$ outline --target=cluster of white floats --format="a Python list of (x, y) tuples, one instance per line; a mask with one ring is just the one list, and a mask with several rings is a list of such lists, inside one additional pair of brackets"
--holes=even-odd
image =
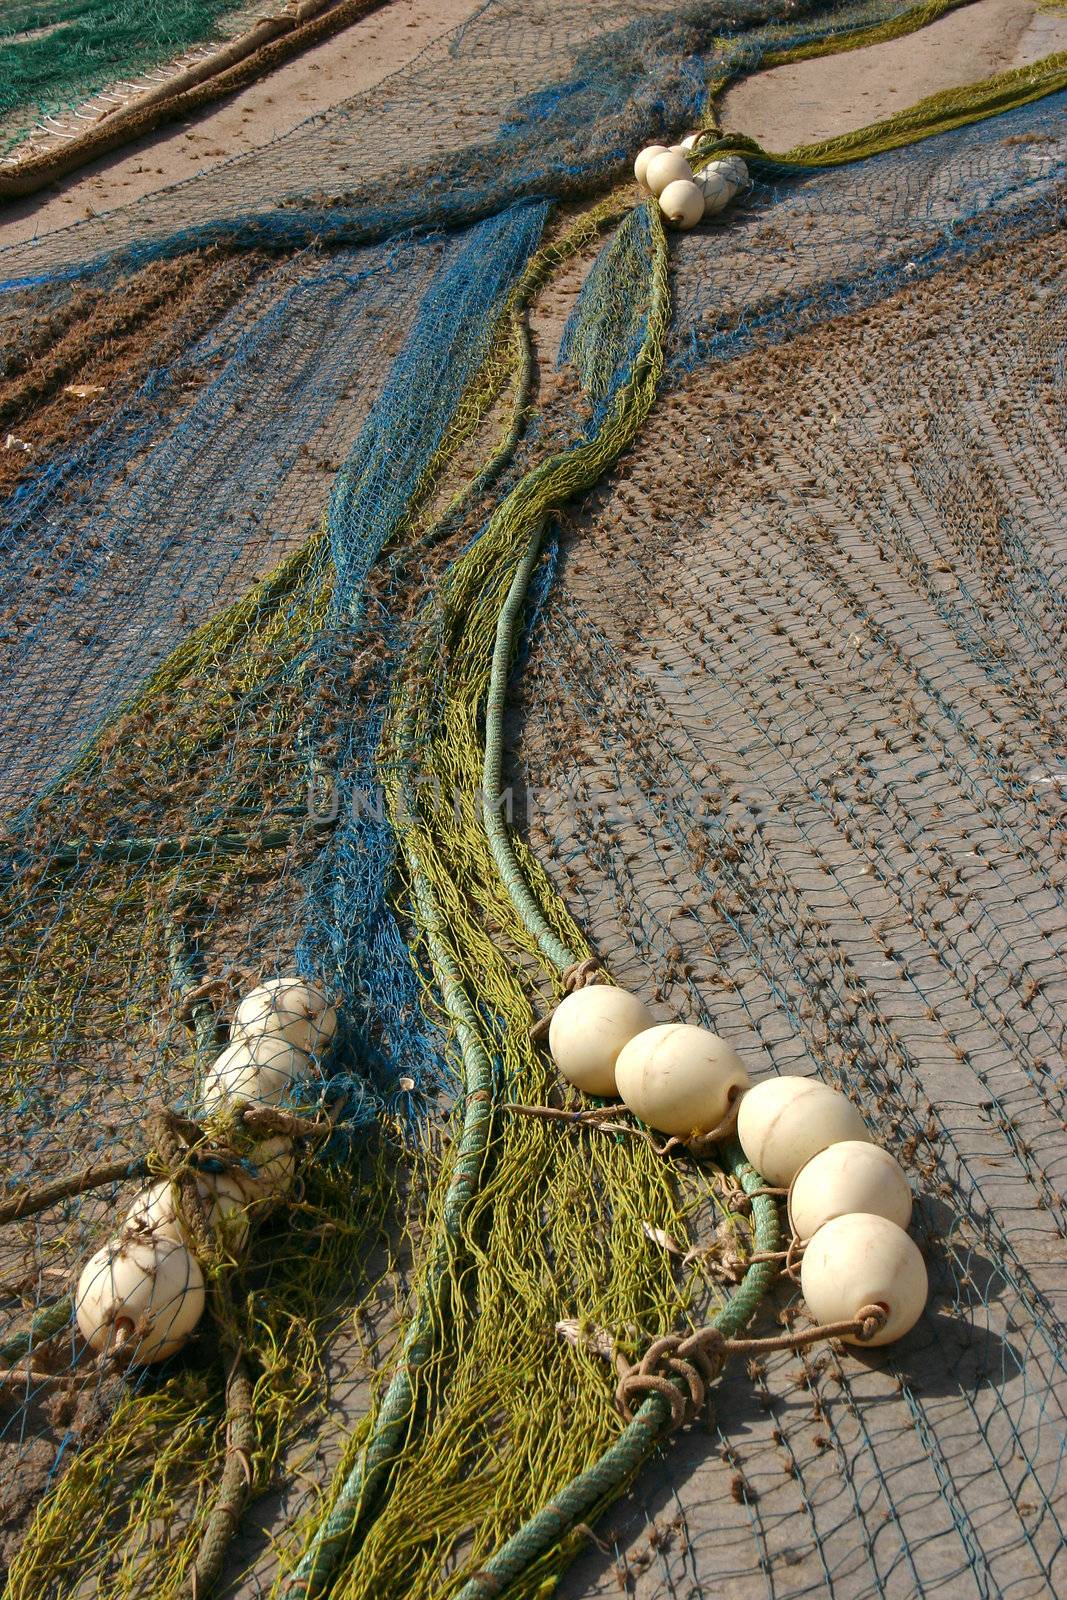
[[(205, 1309), (204, 1273), (181, 1217), (177, 1183), (164, 1178), (139, 1193), (118, 1233), (89, 1260), (80, 1276), (75, 1297), (79, 1331), (93, 1349), (101, 1352), (122, 1345), (131, 1359), (141, 1363), (160, 1361), (177, 1351), (194, 1331)], [(308, 1076), (312, 1056), (325, 1048), (336, 1033), (336, 1012), (318, 986), (295, 977), (272, 979), (245, 995), (234, 1013), (230, 1043), (204, 1075), (199, 1105), (201, 1119), (216, 1117), (238, 1101), (257, 1107), (279, 1106), (298, 1081)], [(255, 1141), (247, 1151), (247, 1164), (218, 1174), (203, 1172), (196, 1180), (206, 1217), (224, 1252), (234, 1258), (243, 1251), (248, 1236), (250, 1207), (266, 1209), (286, 1195), (295, 1175), (296, 1158), (291, 1138), (274, 1136)]]
[(917, 1321), (928, 1297), (927, 1274), (921, 1253), (907, 1233), (913, 1199), (904, 1171), (892, 1155), (872, 1143), (860, 1113), (847, 1097), (818, 1080), (799, 1076), (774, 1077), (752, 1086), (740, 1058), (730, 1045), (709, 1030), (686, 1024), (658, 1025), (640, 998), (613, 986), (594, 984), (567, 995), (552, 1015), (549, 1049), (561, 1074), (585, 1094), (619, 1098), (640, 1121), (680, 1140), (694, 1140), (721, 1128), (736, 1108), (736, 1135), (748, 1160), (768, 1185), (788, 1190), (788, 1218), (798, 1247), (802, 1245), (801, 1287), (810, 1312), (820, 1324), (849, 1321), (865, 1306), (879, 1305), (887, 1319), (868, 1344), (886, 1344), (902, 1337)]
[(684, 230), (693, 228), (703, 217), (723, 210), (749, 181), (748, 165), (739, 157), (733, 156), (711, 161), (698, 173), (694, 173), (689, 160), (700, 135), (692, 134), (671, 148), (656, 144), (645, 147), (638, 156), (634, 166), (635, 176), (639, 184), (657, 198), (664, 218), (673, 227)]

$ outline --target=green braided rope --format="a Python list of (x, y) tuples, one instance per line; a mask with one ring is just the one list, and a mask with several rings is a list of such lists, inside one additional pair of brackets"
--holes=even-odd
[[(461, 1050), (466, 1089), (464, 1118), (456, 1162), (444, 1201), (444, 1234), (434, 1253), (390, 1383), (379, 1408), (373, 1432), (342, 1487), (333, 1506), (285, 1587), (285, 1594), (312, 1598), (325, 1593), (341, 1560), (367, 1524), (396, 1459), (401, 1455), (414, 1415), (417, 1378), (434, 1351), (434, 1329), (442, 1313), (450, 1269), (470, 1196), (476, 1187), (486, 1153), (491, 1125), (492, 1063), (482, 1043), (477, 1016), (441, 931), (441, 917), (415, 845), (416, 818), (405, 786), (398, 797), (417, 906), (443, 1001)], [(402, 731), (404, 747), (410, 752), (412, 738), (409, 719)], [(524, 400), (525, 390), (520, 387), (516, 397)]]
[(852, 163), (908, 145), (1008, 112), (1067, 88), (1067, 52), (1057, 52), (1036, 63), (997, 74), (977, 84), (946, 90), (925, 98), (889, 118), (812, 144), (797, 146), (783, 153), (769, 152), (748, 136), (727, 134), (713, 144), (702, 144), (694, 167), (699, 171), (706, 159), (732, 152), (767, 163), (782, 173)]
[[(489, 1129), (488, 1105), (492, 1069), (478, 1035), (477, 1022), (455, 965), (441, 939), (435, 905), (410, 839), (407, 850), (420, 912), (426, 926), (431, 958), (441, 979), (442, 994), (460, 1045), (469, 1094), (456, 1169), (445, 1199), (446, 1240), (440, 1244), (430, 1264), (415, 1314), (402, 1343), (396, 1370), (379, 1407), (372, 1434), (287, 1585), (286, 1593), (311, 1597), (324, 1593), (343, 1557), (365, 1525), (385, 1483), (391, 1466), (400, 1454), (415, 1406), (415, 1376), (430, 1357), (434, 1310), (447, 1284), (452, 1242), (462, 1219), (464, 1199), (479, 1170)], [(521, 336), (522, 284), (502, 321), (510, 324), (511, 335), (520, 334), (511, 415), (503, 436), (477, 475), (445, 512), (443, 521), (451, 520), (480, 490), (488, 486), (510, 460), (520, 436), (532, 378), (532, 357), (527, 338)], [(414, 821), (406, 793), (399, 796), (409, 828)]]
[(417, 1309), (405, 1337), (396, 1370), (380, 1406), (373, 1433), (288, 1584), (285, 1593), (310, 1599), (325, 1592), (341, 1559), (367, 1523), (394, 1461), (402, 1452), (414, 1413), (417, 1377), (433, 1354), (435, 1326), (442, 1315), (451, 1265), (470, 1198), (476, 1188), (487, 1151), (491, 1122), (493, 1068), (481, 1039), (476, 1012), (466, 992), (460, 972), (442, 936), (440, 914), (413, 840), (416, 819), (404, 794), (407, 854), (419, 912), (441, 995), (462, 1054), (466, 1089), (464, 1119), (457, 1157), (444, 1202), (444, 1236), (437, 1246), (418, 1299)]
[(29, 1353), (32, 1349), (65, 1329), (70, 1323), (74, 1308), (73, 1297), (69, 1294), (63, 1296), (52, 1304), (41, 1309), (34, 1315), (29, 1328), (11, 1336), (0, 1345), (0, 1359), (9, 1362), (16, 1360)]
[[(205, 997), (193, 1002), (189, 1014), (193, 1031), (195, 1081), (198, 1097), (202, 1084), (203, 1075), (219, 1052), (219, 1024), (214, 1008)], [(182, 997), (194, 989), (203, 974), (202, 969), (198, 971), (196, 958), (188, 946), (181, 928), (175, 922), (168, 922), (167, 948), (173, 988), (176, 995)]]
[[(648, 1395), (631, 1422), (601, 1456), (515, 1533), (464, 1587), (456, 1600), (495, 1600), (507, 1586), (618, 1496), (668, 1431), (672, 1413), (661, 1394)], [(483, 824), (492, 854), (515, 910), (550, 962), (563, 969), (577, 958), (552, 930), (530, 888), (517, 857), (500, 810), (504, 712), (509, 675), (517, 637), (522, 624), (529, 585), (539, 558), (545, 515), (536, 522), (498, 617), (486, 714), (483, 774)], [(589, 487), (632, 440), (650, 410), (662, 368), (662, 345), (670, 315), (666, 241), (656, 210), (650, 207), (653, 247), (652, 301), (646, 340), (632, 378), (617, 402), (624, 424), (622, 429), (603, 429), (593, 446), (571, 453), (571, 466), (580, 473), (574, 487)], [(750, 1321), (776, 1274), (774, 1263), (762, 1261), (750, 1266), (740, 1287), (713, 1320), (724, 1334), (733, 1335)], [(757, 1252), (769, 1252), (779, 1248), (778, 1211), (772, 1198), (761, 1194), (752, 1202)], [(734, 1140), (726, 1153), (729, 1165), (747, 1193), (763, 1188), (763, 1182)]]
[[(625, 1490), (669, 1430), (671, 1411), (663, 1396), (654, 1392), (646, 1398), (631, 1421), (597, 1460), (532, 1517), (502, 1546), (456, 1596), (456, 1600), (496, 1600), (518, 1578), (583, 1526), (591, 1521)], [(726, 1337), (734, 1337), (749, 1323), (772, 1284), (778, 1268), (771, 1261), (758, 1261), (749, 1267), (741, 1284), (712, 1322)], [(756, 1252), (770, 1252), (780, 1249), (780, 1231), (777, 1207), (772, 1197), (757, 1193), (751, 1202)], [(749, 1195), (763, 1188), (763, 1180), (747, 1160), (735, 1140), (725, 1150), (727, 1165)]]
[(578, 958), (558, 937), (535, 900), (515, 853), (501, 810), (503, 723), (509, 676), (517, 637), (522, 625), (528, 588), (540, 554), (542, 536), (550, 511), (565, 499), (592, 486), (633, 440), (651, 409), (663, 366), (663, 343), (670, 320), (667, 243), (658, 207), (650, 201), (647, 206), (652, 249), (651, 299), (645, 337), (630, 379), (620, 392), (610, 414), (594, 440), (550, 459), (528, 476), (499, 510), (499, 519), (523, 519), (532, 528), (497, 621), (485, 721), (485, 741), (482, 780), (482, 822), (493, 857), (516, 912), (549, 961), (563, 970)]
[[(403, 832), (418, 914), (445, 1008), (461, 1051), (466, 1089), (466, 1105), (456, 1164), (443, 1202), (444, 1235), (433, 1254), (391, 1381), (379, 1407), (373, 1431), (326, 1517), (287, 1583), (285, 1594), (310, 1599), (326, 1592), (341, 1561), (369, 1523), (393, 1465), (403, 1451), (414, 1416), (417, 1378), (431, 1357), (462, 1223), (482, 1170), (491, 1129), (492, 1063), (482, 1042), (478, 1018), (443, 934), (440, 913), (418, 852), (416, 811), (405, 779), (396, 796), (398, 826)], [(511, 417), (503, 435), (473, 483), (489, 484), (510, 459), (520, 436), (532, 378), (532, 358), (521, 309), (545, 277), (549, 258), (540, 254), (525, 272), (502, 322), (518, 345)], [(619, 203), (609, 198), (576, 224), (559, 248), (562, 260), (608, 220)], [(404, 758), (410, 757), (415, 743), (410, 711), (400, 726), (399, 742)], [(459, 497), (463, 504), (473, 498), (473, 484)], [(445, 512), (445, 518), (455, 514), (455, 504)]]
[(544, 523), (542, 519), (532, 533), (526, 551), (519, 564), (498, 619), (487, 706), (482, 788), (484, 830), (499, 872), (511, 900), (525, 927), (536, 939), (547, 959), (561, 969), (573, 964), (578, 958), (558, 937), (545, 918), (530, 889), (514, 851), (500, 808), (504, 709), (515, 640), (523, 620), (529, 584), (539, 559)]

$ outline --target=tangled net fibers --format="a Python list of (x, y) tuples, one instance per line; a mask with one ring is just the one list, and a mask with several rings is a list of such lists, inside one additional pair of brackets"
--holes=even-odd
[(61, 125), (55, 121), (116, 81), (139, 77), (218, 36), (218, 29), (228, 30), (235, 17), (250, 13), (246, 0), (160, 0), (147, 10), (116, 0), (12, 0), (0, 19), (0, 155), (16, 150), (35, 124)]
[[(1054, 558), (1060, 522), (1067, 62), (1054, 58), (826, 144), (773, 157), (731, 134), (755, 181), (731, 212), (672, 242), (625, 177), (638, 146), (704, 122), (723, 82), (765, 60), (886, 35), (931, 17), (889, 6), (539, 4), (495, 0), (395, 78), (273, 144), (141, 205), (1, 253), (4, 596), (3, 1119), (14, 1196), (95, 1160), (116, 1175), (2, 1228), (1, 1525), (9, 1596), (185, 1594), (215, 1540), (223, 1593), (379, 1597), (695, 1592), (728, 1583), (740, 1594), (1053, 1594), (1062, 1584), (1062, 1339), (1054, 1295), (1063, 1228), (1062, 941), (1055, 842), (1064, 606)], [(772, 1299), (777, 1210), (735, 1146), (717, 1164), (662, 1161), (644, 1140), (589, 1136), (500, 1109), (551, 1102), (559, 1086), (529, 1034), (590, 948), (613, 975), (669, 1014), (705, 1023), (778, 1071), (814, 1068), (861, 1103), (877, 1133), (923, 1174), (917, 1231), (930, 1250), (932, 1305), (911, 1338), (872, 1363), (811, 1349), (760, 1356), (717, 1388), (718, 1418), (645, 1465), (670, 1427), (670, 1406), (653, 1392), (627, 1424), (612, 1407), (616, 1370), (666, 1330), (741, 1331), (761, 1303), (791, 1328), (790, 1286)], [(150, 1114), (190, 1111), (221, 1020), (261, 977), (298, 969), (338, 996), (343, 1028), (303, 1111), (331, 1110), (285, 1213), (263, 1223), (246, 1264), (209, 1263), (231, 1310), (225, 1357), (208, 1333), (157, 1370), (91, 1363), (71, 1322), (70, 1286), (145, 1169)], [(234, 1468), (232, 1348), (250, 1373), (253, 1428), (239, 1533), (219, 1539), (220, 1485)], [(613, 1551), (595, 1518), (634, 1483)]]

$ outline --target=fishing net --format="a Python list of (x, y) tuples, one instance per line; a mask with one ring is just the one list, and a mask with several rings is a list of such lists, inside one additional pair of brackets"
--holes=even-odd
[[(1063, 942), (1061, 871), (1063, 210), (1067, 84), (1059, 61), (939, 100), (876, 130), (777, 158), (746, 148), (754, 183), (728, 212), (671, 241), (625, 177), (638, 146), (701, 121), (722, 81), (763, 61), (915, 22), (893, 6), (519, 4), (496, 0), (393, 78), (267, 147), (140, 204), (0, 253), (2, 485), (4, 1149), (0, 1526), (10, 1596), (173, 1594), (207, 1592), (365, 1597), (609, 1594), (1043, 1595), (1062, 1587)], [(774, 1285), (775, 1209), (733, 1145), (712, 1162), (663, 1161), (645, 1139), (573, 1131), (506, 1108), (561, 1104), (553, 1068), (528, 1033), (590, 953), (663, 1017), (704, 1023), (738, 1047), (753, 1073), (812, 1072), (854, 1096), (875, 1135), (912, 1167), (932, 1300), (904, 1343), (865, 1356), (817, 1345), (728, 1368), (710, 1421), (671, 1440), (657, 1396), (626, 1426), (613, 1408), (614, 1366), (672, 1327), (798, 1326), (794, 1288)], [(192, 1111), (234, 1005), (263, 977), (301, 971), (337, 997), (343, 1025), (290, 1109), (317, 1122), (287, 1204), (258, 1223), (249, 1252), (206, 1261), (214, 1314), (182, 1353), (155, 1367), (92, 1359), (72, 1320), (71, 1285), (148, 1176), (175, 1170), (164, 1133)], [(70, 1173), (93, 1164), (109, 1179), (77, 1193)]]
[[(246, 0), (165, 0), (146, 10), (108, 0), (18, 0), (6, 6), (0, 24), (0, 154), (12, 153), (33, 129), (44, 133), (91, 123), (96, 115), (136, 87), (127, 80), (144, 80), (141, 87), (150, 87), (148, 75), (201, 46), (233, 36), (265, 13), (263, 5), (252, 9)], [(119, 95), (92, 98), (118, 84)], [(78, 113), (73, 123), (63, 115), (73, 111)], [(280, 7), (267, 3), (266, 14)]]

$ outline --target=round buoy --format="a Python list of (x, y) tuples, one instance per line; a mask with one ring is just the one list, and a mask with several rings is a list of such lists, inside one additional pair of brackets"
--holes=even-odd
[(912, 1208), (912, 1195), (904, 1170), (890, 1153), (870, 1142), (847, 1140), (832, 1144), (805, 1163), (792, 1182), (788, 1203), (789, 1217), (794, 1235), (803, 1240), (811, 1238), (820, 1227), (837, 1216), (852, 1213), (879, 1214), (902, 1228), (907, 1228)]
[(659, 144), (653, 144), (641, 150), (634, 164), (634, 175), (639, 184), (646, 187), (646, 174), (648, 165), (653, 158), (666, 152), (667, 147)]
[(728, 157), (710, 162), (695, 176), (695, 181), (701, 189), (704, 198), (706, 214), (713, 214), (723, 210), (749, 181), (747, 165), (738, 157)]
[(682, 1024), (656, 1025), (638, 1034), (618, 1053), (615, 1070), (618, 1091), (630, 1110), (649, 1125), (673, 1136), (686, 1139), (709, 1133), (723, 1122), (734, 1101), (748, 1087), (749, 1079), (737, 1052), (717, 1035), (701, 1027)]
[(204, 1280), (199, 1263), (185, 1244), (157, 1236), (113, 1240), (90, 1258), (80, 1275), (75, 1298), (77, 1323), (81, 1333), (95, 1351), (111, 1349), (120, 1338), (138, 1364), (159, 1361), (179, 1350), (196, 1327), (205, 1308)]
[(645, 184), (653, 194), (659, 197), (669, 184), (678, 181), (692, 182), (693, 175), (691, 167), (685, 157), (671, 150), (667, 150), (654, 156), (647, 164), (645, 171)]
[[(197, 1177), (197, 1188), (205, 1207), (209, 1224), (232, 1254), (239, 1254), (247, 1241), (249, 1229), (247, 1214), (248, 1199), (236, 1181), (227, 1174), (202, 1174)], [(129, 1236), (155, 1235), (193, 1246), (193, 1241), (181, 1221), (177, 1185), (171, 1179), (163, 1179), (142, 1191), (133, 1202), (122, 1229), (123, 1234)]]
[(720, 173), (713, 171), (705, 171), (695, 180), (701, 191), (706, 214), (715, 214), (724, 209), (734, 197), (736, 189), (724, 179)]
[(784, 1076), (762, 1080), (745, 1095), (738, 1115), (737, 1136), (748, 1159), (769, 1185), (788, 1187), (804, 1163), (830, 1145), (843, 1140), (871, 1141), (860, 1113), (846, 1097), (817, 1079), (794, 1076)]
[(230, 1031), (232, 1040), (248, 1039), (261, 1035), (280, 1036), (299, 1049), (311, 1054), (323, 1050), (334, 1039), (337, 1023), (336, 1011), (319, 985), (295, 977), (285, 977), (266, 981), (243, 998), (236, 1009)]
[(709, 163), (707, 170), (714, 169), (728, 182), (738, 190), (750, 182), (749, 168), (743, 159), (737, 155), (733, 155), (716, 159)]
[(660, 209), (666, 221), (673, 227), (684, 231), (693, 228), (702, 219), (705, 209), (704, 197), (700, 189), (691, 179), (673, 181), (663, 189), (659, 196)]
[(278, 1105), (300, 1081), (308, 1078), (311, 1069), (309, 1055), (278, 1034), (265, 1034), (237, 1039), (224, 1050), (205, 1074), (199, 1097), (202, 1114), (209, 1115), (220, 1110), (225, 1103), (246, 1100), (257, 1106)]
[(846, 1336), (852, 1344), (886, 1345), (900, 1338), (914, 1326), (925, 1307), (928, 1291), (928, 1278), (922, 1255), (909, 1235), (895, 1223), (881, 1216), (868, 1213), (852, 1213), (834, 1218), (819, 1229), (807, 1245), (801, 1264), (801, 1288), (809, 1310), (819, 1324), (852, 1320), (864, 1306), (879, 1305), (888, 1313), (883, 1328), (869, 1340)]
[(249, 1200), (280, 1199), (289, 1189), (295, 1176), (296, 1159), (291, 1140), (284, 1136), (277, 1136), (257, 1142), (247, 1153), (247, 1159), (254, 1171), (242, 1167), (232, 1169), (231, 1175)]
[(622, 989), (603, 984), (592, 984), (567, 995), (553, 1013), (549, 1031), (549, 1047), (553, 1060), (563, 1077), (587, 1094), (608, 1097), (616, 1094), (615, 1063), (621, 1049), (640, 1032), (654, 1025), (655, 1018), (638, 997)]

